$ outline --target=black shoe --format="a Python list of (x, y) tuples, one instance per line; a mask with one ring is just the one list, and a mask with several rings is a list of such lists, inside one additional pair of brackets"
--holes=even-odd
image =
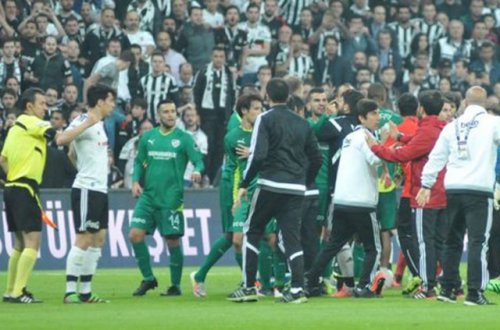
[(160, 296), (181, 296), (182, 293), (179, 287), (175, 286), (171, 286), (165, 291), (160, 293)]
[(455, 296), (458, 298), (465, 296), (464, 289), (461, 287), (457, 287), (459, 288), (455, 288), (454, 291)]
[(443, 288), (440, 292), (438, 296), (437, 295), (437, 300), (439, 301), (451, 303), (456, 303), (456, 301), (457, 299), (455, 294), (452, 289), (447, 289)]
[(2, 299), (3, 302), (5, 303), (9, 303), (11, 299), (11, 296), (5, 295), (4, 295)]
[(146, 294), (148, 292), (147, 291), (155, 289), (158, 285), (156, 278), (153, 278), (155, 279), (149, 281), (143, 280), (138, 288), (133, 292), (133, 296), (142, 296)]
[(494, 303), (492, 303), (486, 298), (482, 292), (469, 292), (466, 297), (464, 304), (468, 306), (490, 305), (494, 305)]
[(306, 303), (308, 300), (303, 290), (301, 290), (295, 294), (290, 291), (291, 290), (287, 290), (283, 292), (283, 297), (280, 298), (277, 302), (283, 303), (287, 303), (296, 304)]
[(310, 298), (311, 297), (320, 297), (322, 294), (322, 288), (318, 286), (314, 287), (306, 287), (304, 291), (306, 297)]
[(274, 295), (274, 290), (271, 288), (260, 288), (262, 289), (258, 290), (258, 295), (260, 296), (269, 297), (273, 297)]
[(227, 300), (234, 302), (254, 302), (258, 301), (258, 294), (256, 289), (254, 288), (240, 288), (235, 291), (229, 295), (228, 294)]
[(38, 303), (42, 303), (42, 301), (37, 299), (31, 295), (26, 295), (24, 293), (17, 297), (11, 297), (9, 302), (11, 303), (24, 304)]
[(381, 296), (377, 294), (370, 290), (370, 288), (368, 287), (360, 288), (358, 287), (353, 290), (353, 294), (355, 298), (377, 298)]

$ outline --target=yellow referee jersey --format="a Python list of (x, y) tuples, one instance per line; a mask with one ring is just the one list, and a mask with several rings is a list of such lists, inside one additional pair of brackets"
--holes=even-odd
[(47, 142), (44, 135), (49, 128), (51, 128), (50, 123), (42, 120), (35, 116), (23, 114), (16, 120), (14, 125), (9, 131), (1, 154), (4, 158), (8, 166), (7, 181), (14, 181), (24, 177), (35, 181), (40, 185), (46, 161), (46, 154)]

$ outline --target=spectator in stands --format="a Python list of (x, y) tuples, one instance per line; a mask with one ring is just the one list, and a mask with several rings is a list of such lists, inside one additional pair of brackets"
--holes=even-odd
[(71, 112), (78, 108), (79, 92), (77, 86), (74, 84), (67, 84), (64, 88), (62, 95), (62, 101), (58, 108), (63, 115), (66, 121), (69, 119)]
[(380, 66), (382, 69), (388, 66), (394, 67), (397, 73), (400, 74), (402, 67), (402, 60), (399, 52), (399, 48), (392, 47), (392, 35), (390, 31), (386, 30), (379, 31), (379, 34), (377, 40), (377, 55), (380, 60)]
[(271, 80), (272, 76), (272, 71), (271, 67), (267, 65), (263, 65), (258, 69), (257, 76), (257, 82), (255, 85), (257, 88), (259, 93), (263, 99), (265, 104), (266, 103), (266, 99), (267, 93), (266, 91), (267, 83)]
[(3, 89), (8, 78), (15, 77), (20, 82), (22, 77), (21, 72), (21, 64), (19, 60), (15, 56), (15, 39), (9, 38), (4, 40), (2, 48), (2, 57), (0, 61), (0, 90)]
[(385, 6), (383, 5), (377, 5), (373, 7), (373, 14), (369, 24), (368, 27), (370, 34), (372, 40), (375, 40), (377, 35), (380, 31), (388, 29), (387, 20), (387, 11)]
[(155, 49), (155, 41), (151, 33), (147, 30), (141, 30), (139, 29), (141, 18), (137, 11), (133, 10), (127, 13), (125, 22), (124, 23), (125, 27), (124, 32), (127, 36), (130, 44), (136, 44), (140, 46), (143, 54), (144, 58), (148, 58)]
[(303, 7), (301, 11), (299, 21), (299, 25), (294, 27), (294, 31), (295, 33), (299, 33), (302, 37), (303, 39), (307, 41), (314, 33), (313, 18), (313, 14), (311, 8), (307, 7)]
[(134, 11), (140, 14), (140, 25), (139, 29), (142, 31), (146, 31), (154, 35), (159, 31), (161, 20), (160, 12), (151, 0), (132, 0), (128, 7), (127, 12)]
[(495, 58), (495, 45), (489, 41), (485, 41), (480, 47), (479, 52), (479, 58), (475, 61), (470, 64), (470, 69), (475, 72), (481, 72), (485, 74), (489, 79), (489, 84), (493, 85), (499, 81), (500, 81), (500, 64)]
[(461, 92), (463, 95), (471, 87), (467, 79), (469, 72), (468, 66), (469, 66), (468, 62), (462, 59), (460, 59), (455, 62), (453, 71), (452, 72), (451, 77), (452, 89)]
[(399, 94), (398, 90), (395, 86), (396, 78), (396, 71), (392, 66), (388, 66), (381, 69), (380, 78), (380, 82), (385, 88), (387, 92), (387, 96), (386, 100), (387, 104), (384, 106), (390, 109), (395, 109), (396, 104)]
[(181, 107), (186, 105), (187, 104), (194, 103), (193, 88), (190, 86), (184, 86), (179, 89), (179, 106)]
[(434, 47), (433, 54), (432, 67), (436, 68), (439, 62), (445, 59), (453, 61), (459, 58), (470, 60), (471, 50), (471, 43), (464, 39), (464, 27), (462, 22), (458, 20), (452, 20), (449, 25), (449, 36), (439, 39)]
[(82, 56), (90, 62), (90, 66), (93, 67), (98, 60), (106, 55), (106, 49), (111, 39), (117, 40), (121, 45), (121, 49), (125, 50), (130, 47), (130, 43), (126, 35), (121, 30), (119, 27), (115, 26), (115, 17), (114, 10), (109, 8), (104, 8), (101, 13), (100, 23), (90, 28), (86, 35), (82, 49)]
[(195, 72), (201, 69), (210, 62), (211, 52), (215, 44), (213, 30), (207, 27), (203, 23), (203, 10), (199, 7), (191, 7), (190, 16), (190, 21), (184, 24), (180, 36), (178, 43), (178, 47), (184, 54), (188, 62), (192, 65)]
[(150, 68), (150, 64), (143, 59), (142, 54), (142, 49), (138, 44), (133, 44), (130, 49), (134, 57), (134, 64), (128, 70), (128, 88), (130, 93), (131, 99), (141, 97), (142, 93), (142, 88), (140, 84), (140, 79), (149, 74)]
[(409, 71), (411, 73), (409, 74), (410, 78), (409, 82), (402, 85), (400, 89), (401, 94), (402, 93), (409, 93), (413, 95), (418, 98), (418, 96), (422, 90), (422, 86), (425, 76), (425, 68), (420, 67), (416, 66), (412, 66)]
[(451, 92), (451, 82), (449, 78), (448, 77), (444, 77), (440, 79), (438, 91), (439, 90), (442, 94)]
[(47, 106), (47, 111), (45, 117), (46, 120), (50, 119), (52, 112), (57, 111), (59, 111), (59, 92), (57, 87), (55, 86), (50, 86), (46, 88), (45, 93), (45, 98)]
[(334, 36), (330, 35), (324, 38), (325, 42), (325, 56), (316, 61), (314, 68), (314, 80), (318, 85), (329, 82), (334, 86), (338, 86), (347, 81), (346, 76), (346, 64), (338, 54), (338, 47), (339, 41)]
[(165, 63), (165, 59), (162, 53), (155, 51), (151, 57), (151, 72), (140, 80), (141, 90), (141, 97), (145, 99), (148, 105), (147, 116), (153, 123), (157, 123), (158, 118), (156, 118), (157, 112), (157, 106), (161, 100), (168, 99), (173, 100), (177, 105), (178, 101), (178, 87), (174, 77), (170, 74), (166, 72)]
[(212, 28), (216, 28), (220, 27), (224, 25), (224, 19), (223, 15), (219, 12), (218, 11), (219, 4), (219, 0), (206, 0), (204, 1), (205, 5), (205, 9), (203, 11), (203, 21), (204, 23)]
[(423, 18), (418, 19), (415, 21), (418, 32), (426, 35), (428, 40), (428, 44), (433, 45), (437, 42), (440, 38), (445, 37), (445, 29), (437, 20), (437, 12), (435, 3), (431, 2), (427, 2), (423, 4)]
[(69, 16), (64, 25), (64, 33), (61, 42), (62, 45), (67, 45), (69, 41), (73, 40), (74, 41), (79, 42), (77, 43), (81, 46), (83, 44), (85, 36), (81, 34), (79, 23), (77, 18), (73, 16)]
[(181, 64), (179, 68), (179, 85), (180, 87), (185, 86), (193, 86), (194, 80), (193, 72), (193, 68), (191, 64), (188, 62)]
[(71, 67), (69, 63), (57, 49), (57, 39), (53, 36), (49, 36), (45, 38), (44, 48), (44, 52), (37, 56), (36, 57), (26, 73), (24, 78), (35, 84), (41, 88), (45, 89), (50, 86), (62, 86), (60, 82), (68, 83), (72, 83)]
[(376, 46), (374, 42), (369, 33), (368, 28), (364, 24), (363, 17), (358, 15), (353, 15), (348, 18), (349, 26), (349, 37), (344, 43), (344, 48), (341, 53), (343, 57), (347, 58), (351, 58), (356, 52), (362, 52), (368, 55), (376, 53)]
[(460, 1), (456, 0), (444, 0), (442, 4), (438, 6), (438, 12), (442, 12), (447, 14), (450, 19), (460, 19), (465, 13), (465, 9), (460, 3)]
[(239, 28), (247, 33), (248, 46), (244, 48), (243, 55), (243, 75), (241, 81), (241, 85), (255, 83), (257, 76), (258, 69), (263, 65), (268, 65), (266, 58), (270, 53), (272, 37), (268, 27), (260, 23), (260, 8), (255, 4), (250, 4), (247, 9), (246, 12), (247, 21), (240, 24)]
[(70, 40), (66, 46), (66, 58), (70, 65), (73, 82), (77, 88), (80, 99), (78, 100), (80, 101), (82, 100), (84, 79), (88, 77), (90, 70), (88, 63), (84, 60), (80, 58), (80, 46), (76, 40)]
[(18, 100), (18, 96), (15, 91), (9, 88), (5, 88), (2, 93), (1, 104), (1, 113), (0, 117), (2, 124), (7, 116), (8, 113), (14, 113), (19, 111), (19, 109), (17, 109), (16, 104)]
[[(206, 159), (209, 148), (208, 140), (207, 136), (200, 128), (200, 118), (195, 108), (191, 106), (186, 108), (182, 114), (182, 121), (184, 125), (185, 130), (192, 135), (195, 143), (198, 148), (205, 158)], [(194, 167), (190, 162), (187, 167), (184, 175), (184, 179), (185, 187), (200, 188), (200, 183), (192, 182), (191, 177)]]
[(174, 77), (178, 82), (180, 78), (180, 66), (187, 62), (183, 55), (171, 48), (172, 42), (172, 33), (170, 32), (162, 31), (157, 34), (156, 40), (157, 50), (159, 51), (164, 55), (166, 64), (170, 66), (171, 70), (171, 73)]
[(292, 29), (287, 25), (283, 25), (279, 30), (279, 37), (277, 42), (272, 45), (271, 51), (268, 57), (268, 63), (275, 68), (274, 73), (278, 76), (284, 76), (287, 72), (288, 67), (286, 64), (293, 55), (293, 51), (291, 49), (291, 45)]
[(232, 5), (226, 8), (225, 17), (225, 25), (214, 30), (215, 45), (225, 47), (227, 63), (233, 73), (241, 75), (242, 57), (243, 50), (247, 45), (247, 34), (239, 28), (240, 14), (238, 7)]
[[(315, 47), (316, 51), (313, 55), (313, 59), (318, 60), (324, 57), (324, 40), (326, 36), (335, 36), (340, 46), (343, 40), (347, 37), (348, 32), (347, 29), (339, 18), (337, 18), (334, 12), (328, 9), (324, 14), (322, 18), (321, 24), (311, 37), (310, 36), (308, 41), (310, 45)], [(338, 55), (343, 56), (342, 47), (338, 47)]]
[(471, 39), (469, 41), (471, 45), (471, 49), (470, 62), (472, 63), (478, 59), (479, 59), (480, 48), (484, 43), (488, 41), (486, 37), (487, 37), (488, 31), (485, 22), (482, 20), (474, 22)]
[(209, 145), (209, 150), (205, 169), (212, 185), (221, 165), (224, 152), (223, 147), (223, 143), (225, 131), (225, 126), (232, 112), (234, 101), (235, 90), (232, 77), (231, 72), (225, 62), (225, 50), (221, 47), (215, 47), (212, 52), (212, 59), (211, 63), (197, 74), (194, 85), (194, 98), (201, 120), (201, 128), (208, 137)]
[(474, 24), (482, 19), (483, 12), (484, 8), (484, 0), (471, 0), (470, 2), (469, 9), (465, 15), (461, 17), (461, 21), (463, 22), (464, 26), (464, 34), (465, 38), (470, 38), (474, 27)]
[(267, 26), (271, 34), (272, 39), (276, 40), (279, 36), (279, 31), (286, 23), (280, 15), (279, 17), (279, 6), (277, 0), (266, 0), (264, 3), (264, 12), (261, 19), (261, 23), (266, 26)]

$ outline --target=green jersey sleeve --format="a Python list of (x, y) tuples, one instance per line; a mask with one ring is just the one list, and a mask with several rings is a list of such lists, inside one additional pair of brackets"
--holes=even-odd
[(203, 155), (196, 145), (191, 135), (185, 133), (186, 150), (188, 158), (193, 165), (194, 167), (194, 172), (202, 173), (204, 169)]
[(134, 161), (133, 176), (133, 182), (139, 182), (141, 177), (142, 177), (144, 171), (147, 164), (147, 134), (143, 134), (139, 141), (138, 150), (137, 154)]

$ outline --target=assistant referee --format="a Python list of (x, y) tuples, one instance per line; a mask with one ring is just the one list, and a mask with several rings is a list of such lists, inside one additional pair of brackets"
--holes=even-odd
[(250, 150), (250, 154), (238, 194), (237, 202), (246, 197), (248, 184), (258, 175), (257, 187), (253, 195), (248, 217), (244, 225), (243, 254), (243, 265), (244, 285), (229, 296), (229, 300), (237, 302), (254, 301), (258, 299), (255, 285), (259, 252), (258, 247), (266, 226), (272, 217), (276, 218), (280, 233), (280, 246), (287, 257), (291, 272), (291, 289), (283, 293), (282, 302), (299, 303), (307, 301), (303, 291), (303, 272), (304, 264), (300, 233), (301, 216), (306, 186), (313, 182), (321, 165), (322, 158), (316, 138), (308, 123), (302, 118), (290, 110), (286, 104), (289, 96), (289, 87), (283, 79), (272, 79), (265, 88), (270, 101), (271, 109), (257, 118), (252, 135)]

